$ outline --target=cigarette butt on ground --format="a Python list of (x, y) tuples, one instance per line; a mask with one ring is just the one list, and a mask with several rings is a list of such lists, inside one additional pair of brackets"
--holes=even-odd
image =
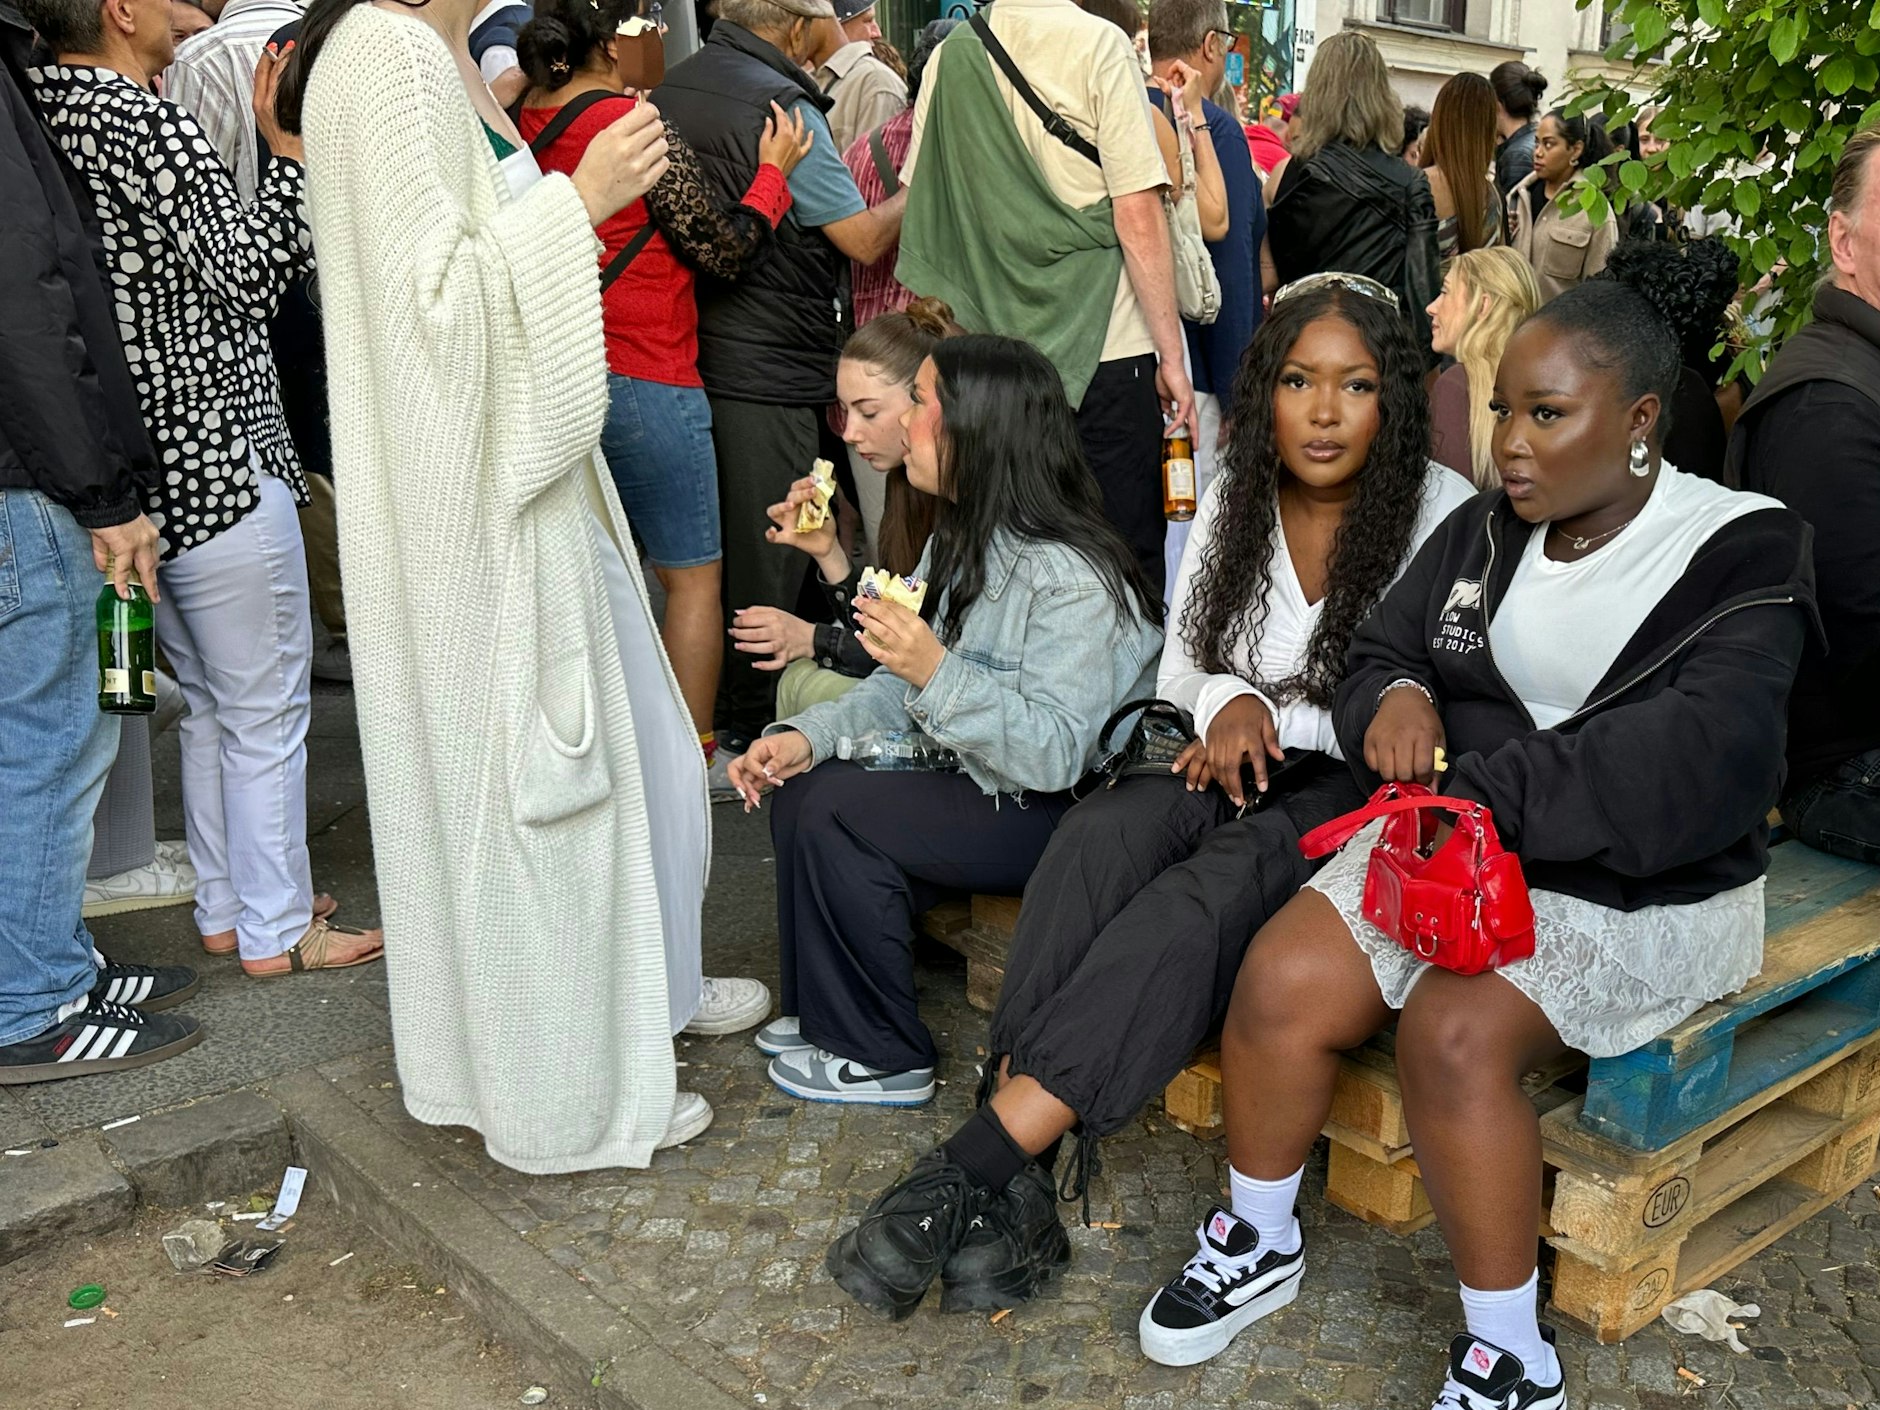
[(1680, 1366), (1676, 1369), (1678, 1377), (1699, 1387), (1707, 1386), (1707, 1380), (1703, 1377), (1685, 1367)]
[(1124, 1227), (1122, 1223), (1118, 1221), (1101, 1221), (1092, 1226), (1096, 1228), (1106, 1230), (1119, 1230)]
[(989, 1325), (996, 1325), (1011, 1315), (1012, 1309), (1006, 1308), (998, 1311), (992, 1314), (989, 1320)]

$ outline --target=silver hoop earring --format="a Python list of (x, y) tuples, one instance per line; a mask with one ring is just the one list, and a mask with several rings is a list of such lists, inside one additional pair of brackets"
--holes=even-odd
[(1632, 443), (1629, 460), (1629, 471), (1634, 477), (1643, 478), (1650, 474), (1650, 453), (1645, 441), (1636, 441)]

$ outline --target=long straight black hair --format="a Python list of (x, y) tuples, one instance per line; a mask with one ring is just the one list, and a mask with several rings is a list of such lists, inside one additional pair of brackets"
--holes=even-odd
[(940, 341), (931, 352), (944, 424), (939, 445), (942, 501), (932, 542), (930, 602), (946, 591), (948, 609), (942, 638), (949, 646), (958, 641), (964, 621), (987, 586), (987, 551), (1000, 529), (1022, 539), (1060, 543), (1083, 557), (1097, 573), (1120, 616), (1160, 625), (1163, 609), (1125, 540), (1103, 515), (1098, 486), (1083, 456), (1074, 417), (1057, 370), (1034, 346), (1020, 340), (990, 335), (969, 335)]
[[(304, 12), (289, 60), (281, 77), (276, 96), (276, 115), (283, 129), (292, 134), (301, 134), (307, 78), (326, 41), (355, 6), (369, 0), (311, 0)], [(430, 0), (398, 0), (409, 8), (422, 9)]]

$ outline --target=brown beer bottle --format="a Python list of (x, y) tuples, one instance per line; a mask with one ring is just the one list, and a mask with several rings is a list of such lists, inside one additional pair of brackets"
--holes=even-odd
[(1162, 467), (1165, 517), (1170, 521), (1187, 521), (1193, 519), (1197, 510), (1196, 474), (1191, 441), (1186, 432), (1178, 431), (1164, 439)]

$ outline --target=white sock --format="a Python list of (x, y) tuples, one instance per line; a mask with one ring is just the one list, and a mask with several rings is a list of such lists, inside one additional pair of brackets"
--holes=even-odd
[(1233, 1214), (1258, 1231), (1261, 1249), (1289, 1255), (1300, 1247), (1301, 1237), (1294, 1210), (1304, 1171), (1303, 1166), (1291, 1176), (1277, 1181), (1263, 1181), (1246, 1176), (1230, 1166), (1231, 1199)]
[(1557, 1383), (1560, 1373), (1557, 1357), (1540, 1335), (1537, 1311), (1538, 1272), (1534, 1273), (1518, 1288), (1488, 1292), (1461, 1285), (1460, 1290), (1469, 1335), (1515, 1355), (1523, 1363), (1528, 1378), (1541, 1386)]
[(83, 994), (74, 1000), (59, 1007), (55, 1021), (51, 1027), (55, 1027), (77, 1013), (85, 1011), (89, 1004), (89, 994)]

